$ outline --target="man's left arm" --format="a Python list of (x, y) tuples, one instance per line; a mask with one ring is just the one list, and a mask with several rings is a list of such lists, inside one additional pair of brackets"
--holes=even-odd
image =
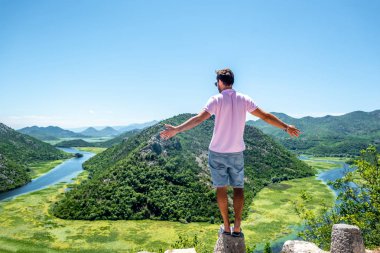
[(300, 130), (298, 129), (293, 125), (289, 125), (283, 122), (278, 118), (274, 115), (270, 113), (265, 112), (265, 111), (258, 107), (256, 109), (251, 112), (250, 113), (255, 116), (260, 118), (266, 122), (274, 126), (282, 129), (288, 133), (291, 137), (296, 136), (294, 137), (299, 137), (300, 133)]
[(189, 130), (197, 126), (204, 121), (211, 117), (211, 114), (205, 110), (203, 110), (197, 115), (192, 117), (180, 125), (176, 126), (168, 125), (170, 124), (165, 124), (166, 129), (160, 132), (160, 137), (166, 140), (172, 137), (181, 132)]

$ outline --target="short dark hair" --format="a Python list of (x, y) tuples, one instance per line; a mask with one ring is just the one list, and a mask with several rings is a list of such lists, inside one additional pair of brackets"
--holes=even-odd
[(234, 75), (232, 71), (228, 68), (224, 68), (226, 69), (217, 70), (215, 71), (217, 75), (216, 79), (219, 80), (221, 80), (225, 85), (230, 86), (228, 85), (233, 85), (234, 81)]

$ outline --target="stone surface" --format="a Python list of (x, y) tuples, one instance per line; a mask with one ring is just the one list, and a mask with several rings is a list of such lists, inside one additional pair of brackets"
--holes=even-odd
[(165, 251), (165, 253), (196, 253), (195, 249), (193, 248), (189, 248), (187, 249), (174, 249)]
[(218, 238), (216, 244), (214, 248), (214, 253), (245, 253), (246, 251), (244, 237), (234, 237), (230, 235), (228, 235), (222, 234), (223, 230), (223, 226), (221, 226), (219, 231), (218, 234)]
[(314, 243), (304, 241), (294, 240), (289, 240), (284, 243), (281, 253), (326, 253), (328, 252), (322, 250), (315, 245)]
[(332, 229), (331, 240), (331, 253), (365, 253), (365, 249), (363, 240), (360, 229), (356, 226), (349, 225), (345, 224), (335, 224)]

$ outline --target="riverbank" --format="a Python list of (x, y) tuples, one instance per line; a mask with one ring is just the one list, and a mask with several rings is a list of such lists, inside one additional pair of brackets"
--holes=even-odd
[(77, 149), (81, 151), (90, 152), (96, 154), (98, 154), (102, 152), (108, 148), (96, 147), (74, 147)]
[[(66, 158), (68, 159), (63, 159), (50, 161), (34, 162), (29, 164), (28, 167), (30, 168), (30, 172), (29, 173), (32, 179), (38, 178), (39, 177), (53, 169), (60, 164), (67, 160), (72, 158)], [(96, 154), (97, 154), (105, 150), (107, 148), (95, 147), (73, 147), (76, 149), (81, 151), (90, 152)]]
[(39, 177), (48, 172), (60, 164), (69, 159), (72, 159), (70, 158), (66, 159), (56, 160), (51, 161), (35, 162), (31, 163), (28, 167), (29, 167), (31, 171), (29, 172), (32, 179), (38, 178)]

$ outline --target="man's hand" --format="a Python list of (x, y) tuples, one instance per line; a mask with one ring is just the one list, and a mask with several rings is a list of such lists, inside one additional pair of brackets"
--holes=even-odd
[(282, 121), (274, 115), (265, 111), (258, 107), (254, 111), (250, 112), (251, 114), (276, 127), (283, 129), (285, 129), (285, 126), (287, 126), (287, 128), (286, 132), (292, 137), (299, 137), (300, 133), (300, 130), (298, 129), (293, 125), (288, 125)]
[(292, 137), (295, 136), (295, 137), (299, 137), (300, 131), (301, 130), (297, 129), (294, 125), (288, 125), (288, 128), (286, 132)]
[(178, 133), (188, 130), (189, 130), (198, 125), (209, 118), (210, 118), (211, 114), (205, 110), (202, 110), (199, 114), (193, 117), (192, 117), (185, 122), (178, 126), (173, 126), (165, 123), (165, 127), (167, 129), (160, 132), (160, 137), (166, 140), (174, 136)]
[(166, 124), (164, 125), (166, 129), (160, 132), (160, 137), (166, 140), (174, 136), (178, 133), (178, 131), (176, 127), (168, 124)]

